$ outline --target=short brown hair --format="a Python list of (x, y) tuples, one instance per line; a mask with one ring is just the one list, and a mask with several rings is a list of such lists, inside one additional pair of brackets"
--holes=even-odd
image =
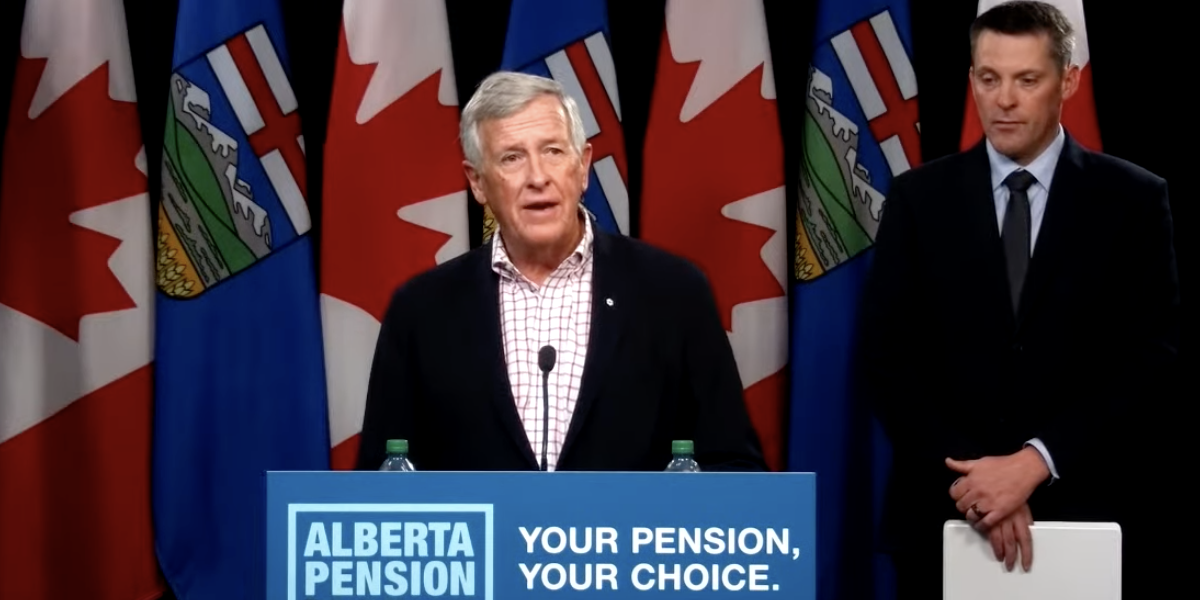
[(977, 17), (971, 26), (970, 35), (972, 58), (974, 56), (977, 39), (984, 30), (1008, 35), (1043, 34), (1049, 36), (1051, 57), (1060, 70), (1065, 70), (1070, 63), (1075, 44), (1073, 27), (1068, 18), (1055, 6), (1044, 2), (1032, 0), (1013, 0), (995, 6)]

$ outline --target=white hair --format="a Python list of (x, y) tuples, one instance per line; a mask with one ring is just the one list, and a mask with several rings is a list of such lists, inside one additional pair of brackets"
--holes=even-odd
[(557, 98), (567, 117), (570, 142), (577, 155), (581, 156), (586, 142), (586, 135), (577, 104), (556, 80), (517, 72), (501, 71), (489, 76), (482, 81), (464, 109), (460, 120), (460, 138), (465, 158), (471, 165), (478, 167), (482, 165), (482, 147), (479, 134), (479, 128), (483, 121), (506, 118), (520, 111), (537, 98), (548, 95)]

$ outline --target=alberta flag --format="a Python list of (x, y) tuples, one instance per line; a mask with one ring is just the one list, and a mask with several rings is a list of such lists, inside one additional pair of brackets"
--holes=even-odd
[[(588, 185), (583, 201), (586, 208), (595, 215), (600, 228), (611, 233), (630, 234), (630, 215), (626, 158), (615, 66), (611, 53), (608, 29), (607, 4), (605, 0), (513, 0), (501, 68), (552, 78), (561, 83), (578, 105), (588, 141), (593, 147), (593, 156)], [(490, 214), (485, 217), (485, 238), (491, 236), (494, 226)]]
[(850, 387), (856, 311), (891, 178), (921, 162), (916, 79), (912, 65), (909, 13), (906, 0), (823, 0), (819, 6), (806, 101), (797, 225), (792, 353), (793, 381), (789, 469), (816, 472), (820, 479), (818, 553), (819, 599), (864, 598), (890, 590), (887, 558), (875, 550), (890, 451), (886, 439), (866, 408), (855, 401)]
[(153, 495), (157, 549), (164, 574), (180, 600), (261, 600), (264, 596), (264, 470), (321, 470), (330, 465), (320, 322), (307, 201), (304, 142), (289, 74), (280, 5), (266, 0), (180, 0), (163, 144), (161, 204), (157, 214), (157, 365)]

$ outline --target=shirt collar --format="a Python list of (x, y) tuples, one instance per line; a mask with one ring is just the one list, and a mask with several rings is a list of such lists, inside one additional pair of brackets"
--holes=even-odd
[(1036, 183), (1048, 190), (1060, 155), (1065, 143), (1065, 133), (1063, 128), (1060, 124), (1055, 138), (1042, 154), (1035, 159), (1027, 166), (1022, 166), (996, 150), (989, 140), (986, 144), (990, 167), (992, 186), (994, 192), (1002, 186), (1005, 179), (1013, 172), (1019, 169), (1025, 169), (1037, 179)]
[[(584, 224), (584, 234), (576, 248), (555, 271), (573, 271), (581, 268), (590, 257), (593, 249), (594, 234), (593, 229), (593, 221), (595, 217), (580, 203), (579, 208), (580, 217)], [(492, 269), (502, 276), (513, 278), (519, 277), (519, 271), (508, 256), (498, 223), (492, 238)]]

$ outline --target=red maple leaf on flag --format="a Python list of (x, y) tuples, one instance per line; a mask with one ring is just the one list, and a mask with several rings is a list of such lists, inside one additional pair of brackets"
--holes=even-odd
[(115, 238), (72, 224), (70, 214), (146, 192), (146, 177), (134, 164), (143, 142), (137, 135), (112, 135), (120, 131), (136, 131), (139, 125), (136, 104), (113, 100), (109, 94), (109, 70), (107, 62), (85, 77), (32, 120), (27, 113), (48, 61), (20, 58), (18, 63), (0, 181), (0, 302), (42, 322), (76, 341), (82, 316), (137, 307), (106, 264), (121, 242)]
[(668, 39), (664, 33), (657, 74), (658, 83), (647, 130), (641, 236), (655, 245), (694, 261), (709, 277), (725, 329), (732, 330), (732, 309), (736, 304), (785, 295), (782, 288), (761, 257), (761, 249), (774, 233), (771, 229), (727, 218), (720, 213), (725, 205), (783, 185), (782, 146), (774, 102), (761, 96), (763, 69), (761, 65), (689, 122), (682, 122), (679, 116), (700, 63), (679, 64), (671, 56)]
[(403, 220), (396, 215), (399, 208), (466, 189), (457, 131), (459, 115), (457, 107), (440, 104), (437, 96), (442, 72), (435, 72), (366, 123), (359, 124), (355, 117), (377, 65), (356, 65), (349, 58), (344, 27), (339, 46), (326, 156), (325, 211), (322, 255), (323, 291), (363, 309), (381, 321), (394, 289), (415, 275), (435, 266), (435, 254), (450, 236)]
[[(687, 123), (680, 120), (681, 111), (700, 66), (699, 62), (682, 64), (672, 59), (668, 35), (664, 32), (657, 73), (658, 80), (647, 132), (641, 234), (647, 241), (693, 261), (708, 277), (725, 330), (733, 331), (732, 308), (741, 303), (780, 297), (786, 294), (761, 257), (762, 248), (775, 232), (771, 229), (734, 220), (720, 214), (723, 206), (784, 185), (783, 150), (775, 103), (761, 96), (764, 67), (759, 66)], [(759, 435), (768, 467), (776, 471), (783, 467), (783, 402), (786, 381), (783, 369), (746, 388), (744, 398), (751, 421)]]

